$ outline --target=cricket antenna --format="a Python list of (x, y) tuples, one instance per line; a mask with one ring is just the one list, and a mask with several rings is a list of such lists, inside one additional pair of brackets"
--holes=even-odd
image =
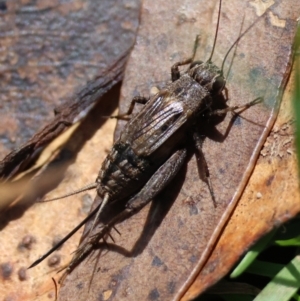
[(220, 21), (221, 9), (222, 4), (222, 0), (220, 0), (219, 3), (218, 19), (217, 20), (216, 30), (215, 34), (214, 41), (211, 53), (207, 61), (207, 62), (211, 62), (212, 56), (213, 56), (216, 44), (218, 33)]
[(226, 53), (223, 60), (221, 68), (221, 73), (223, 76), (223, 71), (225, 63), (226, 60), (228, 56), (231, 51), (237, 44), (248, 32), (263, 16), (264, 18), (264, 16), (268, 10), (266, 10), (263, 14), (256, 19), (245, 31), (240, 34), (240, 35), (234, 42), (230, 47)]
[(67, 194), (57, 197), (49, 199), (38, 201), (38, 203), (43, 203), (48, 202), (65, 198), (82, 192), (93, 189), (97, 188), (97, 183), (91, 183), (93, 184), (89, 184), (79, 189)]

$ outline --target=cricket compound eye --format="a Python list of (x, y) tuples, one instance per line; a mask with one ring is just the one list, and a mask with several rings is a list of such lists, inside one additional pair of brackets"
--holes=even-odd
[(212, 93), (216, 94), (220, 94), (221, 93), (225, 86), (226, 82), (225, 78), (223, 76), (219, 75), (220, 76), (217, 76), (213, 79), (212, 84)]
[(209, 92), (210, 93), (217, 94), (221, 92), (225, 85), (225, 80), (221, 73), (220, 69), (212, 63), (210, 62), (201, 63), (197, 61), (191, 64), (191, 68), (188, 72), (188, 74), (197, 82), (202, 86), (206, 88)]

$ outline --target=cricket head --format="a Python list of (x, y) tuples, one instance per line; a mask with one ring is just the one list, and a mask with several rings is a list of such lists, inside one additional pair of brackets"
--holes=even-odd
[(201, 61), (196, 61), (191, 64), (189, 72), (189, 75), (202, 86), (206, 88), (212, 95), (216, 95), (220, 94), (223, 90), (225, 86), (226, 82), (225, 78), (224, 78), (222, 70), (210, 61), (203, 62)]

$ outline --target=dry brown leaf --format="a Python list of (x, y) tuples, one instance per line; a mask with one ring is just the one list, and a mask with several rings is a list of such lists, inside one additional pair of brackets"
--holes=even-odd
[[(261, 12), (263, 2), (247, 3), (224, 1), (219, 37), (214, 61), (221, 66), (221, 61), (227, 51), (239, 34), (239, 28), (245, 14), (244, 29), (251, 24), (255, 24), (239, 43), (228, 79), (228, 86), (230, 104), (241, 104), (260, 96), (264, 97), (266, 106), (251, 107), (232, 127), (228, 136), (223, 142), (216, 131), (204, 131), (208, 138), (205, 142), (204, 150), (209, 166), (213, 185), (218, 204), (215, 209), (206, 185), (199, 179), (194, 157), (191, 157), (187, 167), (160, 197), (136, 215), (117, 226), (122, 236), (113, 233), (117, 244), (109, 243), (109, 251), (95, 252), (74, 270), (66, 280), (60, 292), (60, 300), (71, 300), (75, 298), (94, 300), (100, 299), (109, 300), (137, 299), (142, 300), (179, 300), (188, 289), (201, 270), (208, 277), (202, 288), (196, 288), (196, 295), (201, 292), (203, 287), (211, 285), (225, 273), (217, 271), (218, 264), (223, 265), (217, 259), (210, 265), (203, 267), (246, 184), (260, 150), (276, 118), (277, 108), (291, 68), (291, 50), (296, 28), (296, 20), (300, 11), (299, 3), (294, 3), (292, 12), (283, 0), (271, 7), (263, 18), (257, 20)], [(143, 85), (150, 87), (164, 82), (169, 78), (170, 68), (173, 63), (189, 56), (193, 47), (194, 38), (199, 31), (201, 35), (201, 46), (198, 57), (204, 59), (208, 57), (216, 21), (215, 3), (203, 5), (200, 1), (167, 1), (163, 3), (144, 1), (140, 27), (136, 44), (127, 67), (122, 93), (121, 111), (125, 113), (128, 102), (138, 91), (146, 92), (139, 87)], [(217, 126), (218, 132), (225, 133), (230, 117), (228, 115), (224, 122)], [(240, 256), (249, 245), (249, 240), (245, 240), (237, 252)], [(266, 227), (262, 232), (256, 233), (254, 240), (271, 228)], [(227, 272), (234, 262), (227, 261)], [(229, 63), (224, 68), (228, 71)]]

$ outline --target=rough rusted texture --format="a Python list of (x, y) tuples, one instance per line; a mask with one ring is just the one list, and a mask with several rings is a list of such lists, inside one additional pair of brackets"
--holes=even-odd
[[(228, 137), (222, 142), (219, 132), (224, 134), (231, 116), (227, 116), (224, 121), (217, 126), (217, 130), (209, 128), (202, 132), (208, 136), (203, 147), (211, 174), (211, 179), (217, 201), (217, 208), (214, 207), (206, 185), (199, 178), (195, 159), (192, 155), (187, 166), (164, 193), (150, 205), (117, 227), (121, 234), (112, 233), (117, 243), (109, 242), (108, 246), (101, 244), (102, 252), (95, 252), (73, 271), (65, 281), (60, 293), (60, 300), (86, 299), (93, 300), (179, 300), (187, 290), (199, 273), (235, 205), (249, 178), (260, 150), (275, 120), (282, 92), (290, 72), (291, 62), (291, 49), (296, 27), (296, 20), (300, 11), (299, 3), (295, 2), (292, 12), (285, 1), (281, 1), (253, 26), (238, 45), (228, 80), (229, 104), (241, 104), (260, 96), (265, 98), (264, 107), (260, 106), (254, 107), (243, 113), (244, 118), (237, 119), (231, 129)], [(216, 11), (213, 3), (209, 4), (199, 1), (164, 1), (164, 3), (144, 1), (140, 28), (136, 45), (129, 62), (122, 91), (122, 112), (126, 111), (130, 99), (140, 91), (142, 95), (147, 95), (151, 87), (163, 83), (169, 79), (170, 66), (181, 59), (190, 56), (196, 34), (201, 33), (201, 48), (197, 57), (202, 60), (207, 58), (212, 42), (216, 18)], [(243, 14), (245, 16), (244, 29), (257, 19), (256, 9), (246, 3), (224, 1), (220, 30), (214, 62), (220, 64), (227, 50), (238, 36)], [(203, 282), (207, 286), (212, 284), (224, 274), (218, 274), (218, 269), (222, 262), (214, 261), (213, 265), (206, 265), (202, 273), (208, 277)], [(235, 245), (241, 255), (249, 245), (249, 240), (245, 240), (245, 245)], [(260, 229), (253, 238), (256, 239), (264, 232)], [(229, 261), (227, 272), (234, 262)], [(225, 74), (229, 67), (228, 62), (225, 66)], [(270, 230), (269, 224), (264, 230)]]
[[(108, 1), (85, 1), (79, 0), (68, 2), (58, 0), (56, 1), (8, 1), (1, 12), (0, 30), (1, 45), (2, 49), (0, 74), (1, 80), (0, 88), (1, 92), (0, 151), (1, 157), (9, 151), (18, 147), (18, 149), (9, 154), (0, 164), (0, 176), (5, 178), (11, 175), (18, 165), (29, 159), (31, 155), (56, 137), (71, 124), (84, 116), (94, 103), (104, 94), (122, 79), (126, 59), (134, 40), (138, 12), (136, 1), (132, 0)], [(53, 120), (53, 109), (57, 115)], [(42, 126), (44, 128), (33, 136)], [(80, 89), (88, 81), (88, 85)]]

